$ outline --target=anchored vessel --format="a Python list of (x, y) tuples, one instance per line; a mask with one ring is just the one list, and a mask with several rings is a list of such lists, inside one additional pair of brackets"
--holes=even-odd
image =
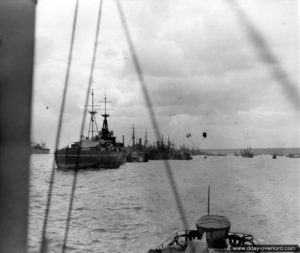
[(286, 157), (293, 158), (300, 158), (300, 153), (291, 153), (287, 155), (286, 156)]
[(247, 148), (245, 149), (240, 152), (241, 156), (245, 158), (253, 158), (254, 157), (254, 153), (252, 151), (250, 146), (249, 148)]
[(127, 148), (127, 162), (148, 162), (148, 158), (146, 153), (147, 139), (147, 132), (146, 135), (145, 139), (145, 143), (143, 146), (141, 138), (139, 138), (139, 142), (137, 145), (135, 142), (135, 135), (134, 126), (132, 129), (132, 145), (128, 147)]
[(168, 137), (167, 143), (164, 142), (163, 137), (162, 137), (161, 141), (156, 141), (156, 144), (148, 146), (146, 150), (148, 159), (151, 160), (191, 160), (192, 158), (190, 154), (189, 150), (183, 147), (178, 150), (175, 149), (173, 143), (172, 145)]
[(49, 154), (50, 149), (46, 147), (46, 143), (45, 142), (41, 142), (41, 144), (33, 142), (31, 142), (31, 154)]
[(75, 169), (98, 168), (117, 168), (126, 161), (126, 151), (123, 143), (116, 142), (116, 138), (113, 133), (113, 131), (109, 131), (107, 119), (109, 116), (106, 111), (106, 94), (103, 102), (105, 105), (104, 114), (102, 114), (103, 120), (102, 130), (98, 132), (98, 129), (95, 117), (96, 111), (94, 108), (94, 94), (92, 90), (92, 110), (89, 112), (91, 116), (90, 118), (89, 131), (87, 137), (81, 136), (80, 141), (74, 143), (69, 147), (63, 148), (55, 152), (55, 160), (58, 168), (67, 169)]

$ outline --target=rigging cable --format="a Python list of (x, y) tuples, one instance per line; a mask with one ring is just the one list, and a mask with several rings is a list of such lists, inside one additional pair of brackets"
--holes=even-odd
[[(98, 41), (100, 26), (101, 17), (103, 0), (100, 1), (100, 2), (98, 14), (97, 25), (95, 39), (93, 54), (92, 62), (90, 72), (89, 80), (87, 89), (86, 94), (85, 104), (83, 116), (81, 125), (80, 134), (80, 140), (84, 130), (85, 122), (87, 111), (87, 106), (89, 98), (89, 93), (90, 93), (93, 76), (94, 69), (96, 57)], [(70, 198), (66, 225), (64, 239), (62, 249), (62, 253), (66, 252), (66, 248), (68, 237), (69, 229), (71, 217), (73, 206), (74, 199), (77, 180), (78, 174), (78, 167), (80, 156), (80, 147), (78, 150), (76, 162), (76, 167), (74, 170), (73, 180), (72, 185)]]
[[(156, 139), (160, 139), (160, 132), (158, 124), (154, 114), (153, 108), (149, 94), (144, 80), (143, 73), (142, 69), (137, 56), (126, 21), (126, 19), (119, 0), (116, 0), (116, 4), (123, 27), (128, 45), (130, 50), (134, 65), (142, 91), (148, 110), (151, 121), (156, 135)], [(175, 180), (170, 164), (168, 160), (164, 160), (164, 164), (171, 187), (176, 203), (179, 214), (183, 224), (184, 229), (188, 229), (188, 224), (187, 220), (181, 200), (177, 187)]]
[[(78, 1), (80, 0), (77, 0), (76, 3), (74, 14), (72, 29), (72, 33), (71, 37), (69, 54), (68, 58), (67, 69), (65, 78), (63, 94), (60, 111), (57, 131), (56, 135), (55, 146), (55, 151), (58, 149), (61, 132), (63, 115), (64, 113), (66, 97), (69, 81), (70, 72), (72, 60), (73, 48), (75, 36), (77, 19), (78, 13)], [(45, 252), (45, 250), (47, 246), (46, 237), (46, 233), (48, 221), (50, 207), (52, 196), (53, 188), (55, 173), (55, 160), (53, 159), (52, 169), (51, 172), (48, 192), (47, 199), (45, 214), (42, 231), (42, 236), (40, 249), (40, 253)]]
[(249, 38), (257, 49), (259, 56), (262, 60), (262, 61), (266, 63), (270, 70), (271, 74), (275, 80), (279, 83), (288, 100), (291, 100), (291, 102), (296, 108), (298, 111), (300, 108), (300, 99), (299, 92), (297, 89), (297, 85), (290, 80), (286, 71), (280, 66), (279, 61), (273, 52), (270, 50), (268, 45), (262, 34), (261, 34), (250, 19), (242, 9), (236, 0), (227, 0), (228, 5), (236, 12), (238, 18), (245, 28)]

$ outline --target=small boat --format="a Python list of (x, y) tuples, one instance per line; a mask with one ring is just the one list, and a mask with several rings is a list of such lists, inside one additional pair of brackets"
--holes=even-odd
[[(102, 129), (98, 132), (96, 120), (95, 118), (96, 110), (94, 110), (93, 97), (94, 94), (92, 90), (92, 110), (89, 112), (91, 116), (88, 137), (81, 136), (80, 141), (73, 143), (70, 148), (69, 146), (58, 150), (55, 153), (55, 160), (58, 168), (63, 169), (76, 169), (99, 168), (109, 169), (112, 168), (117, 168), (126, 161), (126, 151), (124, 147), (124, 143), (120, 143), (116, 142), (116, 138), (113, 134), (113, 131), (109, 131), (107, 119), (109, 116), (106, 112), (106, 94), (104, 99), (105, 107), (105, 113), (101, 116), (104, 118), (103, 123)], [(94, 136), (94, 131), (96, 133)]]
[(287, 155), (286, 156), (286, 157), (293, 158), (300, 158), (300, 153), (291, 153)]
[(31, 154), (49, 154), (50, 150), (50, 149), (46, 147), (46, 143), (44, 142), (39, 143), (41, 144), (37, 143), (36, 143), (32, 141), (31, 144)]
[(277, 159), (277, 155), (274, 153), (272, 157), (272, 159)]
[[(237, 252), (238, 247), (247, 247), (247, 252), (255, 252), (257, 248), (254, 246), (258, 246), (258, 242), (251, 234), (232, 232), (230, 232), (231, 222), (225, 216), (219, 215), (211, 215), (209, 211), (209, 196), (208, 199), (208, 214), (201, 217), (196, 221), (196, 230), (183, 230), (175, 233), (164, 242), (154, 249), (150, 249), (147, 253), (178, 253), (182, 252), (189, 253), (208, 253), (212, 250), (216, 252), (230, 252), (234, 251)], [(210, 188), (209, 186), (208, 194), (210, 195)]]

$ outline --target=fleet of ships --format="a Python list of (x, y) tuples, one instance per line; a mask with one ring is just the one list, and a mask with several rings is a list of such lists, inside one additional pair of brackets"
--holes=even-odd
[[(150, 160), (191, 160), (193, 155), (204, 155), (204, 159), (208, 156), (226, 156), (226, 154), (220, 153), (216, 153), (203, 152), (199, 150), (190, 150), (184, 147), (184, 146), (177, 150), (168, 138), (165, 142), (163, 138), (150, 145), (148, 143), (146, 131), (144, 142), (139, 137), (137, 144), (135, 138), (135, 130), (132, 126), (132, 136), (130, 145), (126, 147), (124, 141), (124, 135), (122, 142), (117, 142), (113, 132), (108, 129), (108, 117), (111, 116), (107, 113), (106, 104), (107, 102), (105, 94), (104, 101), (104, 114), (102, 114), (103, 120), (101, 131), (98, 131), (97, 121), (95, 116), (97, 112), (94, 105), (94, 93), (92, 90), (92, 108), (90, 112), (90, 121), (88, 134), (86, 137), (82, 135), (79, 141), (75, 142), (68, 146), (55, 151), (55, 160), (58, 168), (63, 169), (109, 168), (117, 168), (125, 162), (147, 162)], [(46, 142), (37, 143), (31, 142), (31, 154), (49, 154), (49, 150), (46, 146)], [(251, 146), (239, 152), (234, 152), (234, 156), (240, 156), (246, 158), (253, 158), (255, 155), (251, 148)], [(294, 158), (299, 158), (300, 154), (288, 154), (287, 157)], [(282, 154), (273, 153), (272, 158), (275, 159)]]
[(192, 159), (189, 153), (183, 150), (176, 150), (169, 141), (165, 144), (163, 140), (156, 142), (156, 145), (148, 145), (146, 137), (143, 144), (140, 138), (138, 143), (135, 143), (134, 127), (133, 126), (132, 141), (131, 146), (125, 147), (123, 136), (123, 142), (117, 142), (113, 132), (109, 130), (108, 123), (108, 116), (106, 105), (107, 101), (105, 94), (104, 101), (104, 114), (102, 114), (103, 120), (101, 131), (98, 131), (97, 122), (95, 116), (97, 112), (94, 108), (94, 94), (92, 90), (92, 109), (90, 112), (90, 122), (88, 136), (81, 136), (80, 140), (64, 148), (55, 151), (55, 160), (58, 168), (65, 169), (105, 168), (117, 168), (122, 164), (126, 162), (146, 162), (149, 160), (161, 160), (165, 159), (188, 160)]

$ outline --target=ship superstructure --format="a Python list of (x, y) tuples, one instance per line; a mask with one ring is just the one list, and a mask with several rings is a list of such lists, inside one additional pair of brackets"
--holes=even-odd
[(46, 142), (41, 141), (41, 143), (37, 143), (33, 141), (31, 141), (31, 154), (49, 154), (50, 150), (50, 149), (46, 147)]
[(107, 104), (106, 94), (104, 98), (104, 114), (102, 114), (103, 120), (102, 129), (98, 133), (98, 128), (95, 116), (97, 112), (94, 107), (94, 92), (92, 90), (92, 109), (90, 112), (90, 121), (88, 135), (87, 137), (81, 136), (80, 141), (74, 142), (71, 146), (55, 151), (55, 157), (56, 163), (59, 168), (75, 169), (98, 168), (117, 168), (126, 161), (126, 151), (123, 143), (116, 142), (116, 138), (114, 135), (113, 131), (109, 131), (107, 118), (110, 116), (107, 112), (106, 104)]

